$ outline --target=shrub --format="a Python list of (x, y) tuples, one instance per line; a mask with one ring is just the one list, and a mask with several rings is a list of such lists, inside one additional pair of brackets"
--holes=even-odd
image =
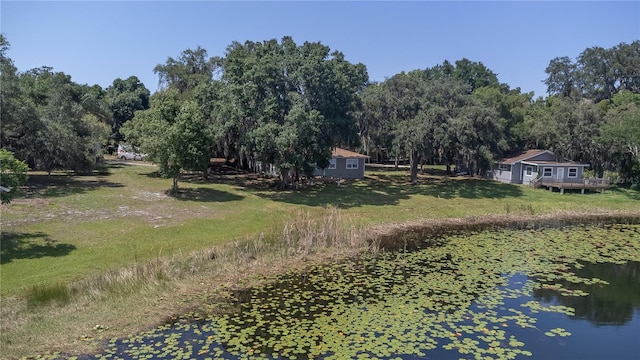
[[(0, 185), (4, 188), (0, 192), (1, 203), (9, 203), (15, 195), (15, 190), (26, 182), (27, 178), (27, 172), (29, 169), (25, 163), (15, 158), (12, 153), (4, 149), (0, 149)], [(6, 188), (9, 191), (5, 191)]]

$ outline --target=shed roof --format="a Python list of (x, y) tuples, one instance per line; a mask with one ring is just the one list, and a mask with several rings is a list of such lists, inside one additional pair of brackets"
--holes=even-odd
[(547, 150), (537, 149), (532, 149), (513, 155), (514, 156), (504, 158), (500, 160), (500, 163), (511, 164), (512, 164), (529, 159), (546, 152), (552, 154), (551, 152)]
[(573, 162), (569, 162), (565, 161), (566, 162), (546, 161), (537, 161), (533, 160), (535, 161), (521, 161), (525, 164), (539, 165), (560, 166), (566, 166), (583, 167), (587, 167), (590, 165), (586, 164), (582, 164)]
[(335, 158), (369, 158), (369, 156), (361, 154), (337, 147), (332, 150), (332, 157)]

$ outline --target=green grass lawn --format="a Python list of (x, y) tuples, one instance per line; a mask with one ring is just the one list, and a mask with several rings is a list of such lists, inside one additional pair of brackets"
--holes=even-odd
[[(32, 173), (22, 195), (1, 209), (0, 288), (0, 343), (4, 357), (15, 358), (59, 351), (79, 353), (97, 351), (102, 340), (134, 333), (163, 322), (167, 315), (191, 311), (226, 289), (224, 284), (251, 284), (251, 276), (283, 272), (293, 267), (303, 268), (311, 260), (304, 255), (287, 258), (278, 253), (282, 248), (264, 249), (270, 239), (279, 239), (282, 246), (290, 246), (284, 232), (285, 224), (310, 228), (332, 226), (339, 237), (348, 233), (325, 219), (333, 217), (336, 223), (360, 226), (351, 236), (355, 239), (364, 231), (395, 228), (398, 224), (429, 223), (451, 218), (467, 221), (487, 217), (606, 213), (640, 214), (640, 192), (614, 187), (603, 194), (571, 192), (563, 194), (474, 178), (446, 176), (443, 167), (429, 166), (419, 175), (419, 185), (410, 185), (407, 172), (384, 167), (369, 167), (363, 180), (305, 184), (297, 190), (275, 191), (272, 186), (274, 180), (251, 175), (236, 175), (220, 172), (205, 181), (196, 176), (185, 176), (176, 195), (167, 195), (172, 180), (158, 177), (154, 166), (137, 162), (112, 163), (102, 173), (92, 176)], [(154, 281), (164, 271), (170, 273), (165, 281)], [(125, 277), (139, 269), (151, 272)], [(96, 332), (96, 324), (106, 325), (107, 330)], [(167, 265), (154, 272), (155, 263)], [(215, 247), (215, 262), (208, 251)], [(341, 253), (345, 250), (338, 246), (335, 251)], [(258, 238), (267, 240), (251, 243)]]
[(367, 172), (367, 178), (340, 184), (330, 183), (307, 185), (296, 191), (275, 191), (268, 185), (273, 181), (252, 176), (218, 175), (206, 181), (197, 179), (181, 181), (181, 193), (175, 196), (166, 195), (172, 180), (156, 177), (156, 167), (114, 164), (109, 166), (105, 173), (95, 176), (75, 176), (55, 173), (51, 178), (39, 173), (32, 174), (25, 196), (2, 208), (2, 255), (1, 260), (2, 294), (15, 294), (31, 286), (56, 281), (65, 281), (159, 257), (187, 253), (221, 243), (249, 237), (275, 228), (296, 211), (307, 211), (313, 214), (327, 207), (336, 207), (345, 215), (366, 226), (426, 219), (457, 218), (495, 214), (521, 213), (525, 215), (544, 214), (556, 211), (588, 212), (593, 211), (637, 211), (640, 207), (640, 193), (617, 188), (601, 193), (558, 193), (473, 178), (445, 176), (441, 167), (429, 167), (420, 177), (420, 185), (410, 185), (407, 172), (377, 168)]
[(29, 190), (29, 198), (18, 199), (3, 209), (2, 224), (2, 294), (14, 293), (30, 286), (53, 281), (65, 281), (159, 257), (186, 253), (222, 242), (249, 236), (267, 228), (283, 216), (286, 205), (267, 200), (227, 184), (195, 184), (183, 183), (183, 192), (174, 198), (164, 193), (171, 181), (152, 176), (154, 168), (135, 166), (118, 166), (109, 169), (111, 175), (92, 177), (72, 177), (58, 174), (52, 178), (53, 185), (43, 187), (48, 181), (45, 175), (34, 174), (31, 183), (40, 185)]

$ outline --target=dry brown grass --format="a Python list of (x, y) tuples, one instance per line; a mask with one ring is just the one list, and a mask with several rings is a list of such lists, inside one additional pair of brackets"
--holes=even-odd
[(613, 222), (624, 223), (635, 223), (640, 222), (640, 209), (636, 211), (612, 211), (608, 209), (594, 209), (590, 212), (568, 211), (558, 211), (551, 213), (535, 215), (512, 213), (504, 215), (486, 215), (461, 218), (428, 219), (373, 227), (368, 234), (378, 241), (381, 248), (399, 248), (424, 237), (461, 231), (473, 231), (507, 227), (518, 228), (549, 226), (559, 226), (579, 224), (609, 223)]

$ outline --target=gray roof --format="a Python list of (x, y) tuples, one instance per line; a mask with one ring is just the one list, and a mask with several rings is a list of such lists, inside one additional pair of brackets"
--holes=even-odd
[(590, 165), (586, 164), (582, 164), (573, 162), (569, 162), (543, 161), (522, 161), (523, 164), (541, 165), (558, 166), (566, 166), (583, 167), (587, 167)]
[(500, 163), (510, 164), (514, 164), (520, 161), (523, 161), (529, 159), (538, 155), (546, 152), (552, 154), (551, 152), (547, 150), (537, 149), (531, 149), (533, 150), (528, 150), (514, 155), (509, 157), (504, 158), (500, 160)]

